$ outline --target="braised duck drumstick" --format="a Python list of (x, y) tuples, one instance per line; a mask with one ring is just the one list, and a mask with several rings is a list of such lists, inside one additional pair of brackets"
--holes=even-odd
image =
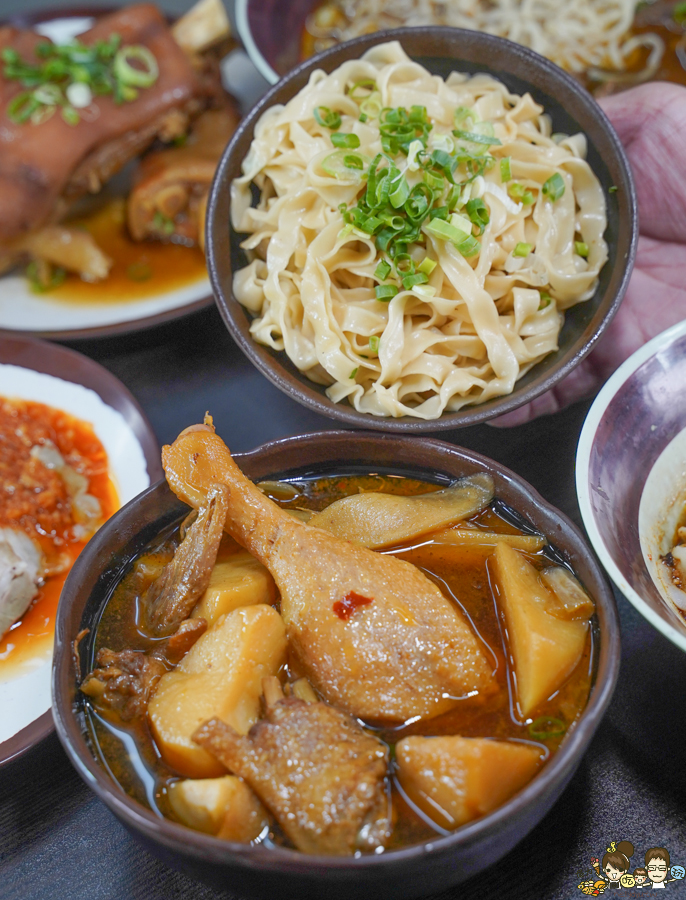
[(270, 500), (238, 469), (222, 439), (206, 424), (185, 430), (171, 446), (163, 447), (163, 462), (168, 482), (178, 497), (196, 508), (204, 506), (213, 484), (224, 483), (229, 489), (226, 530), (270, 571), (281, 594), (281, 609), (290, 644), (311, 683), (330, 703), (366, 720), (404, 721), (413, 716), (434, 717), (455, 705), (460, 697), (489, 688), (494, 680), (478, 640), (460, 611), (415, 566), (391, 556), (383, 555), (300, 522)]
[(349, 855), (358, 850), (372, 851), (384, 845), (390, 833), (390, 806), (385, 784), (388, 761), (386, 746), (365, 732), (348, 716), (322, 702), (309, 703), (294, 697), (284, 698), (276, 679), (264, 679), (267, 716), (250, 729), (246, 738), (217, 718), (201, 726), (193, 735), (193, 740), (211, 753), (233, 773), (243, 778), (275, 816), (282, 829), (299, 850), (315, 854)]

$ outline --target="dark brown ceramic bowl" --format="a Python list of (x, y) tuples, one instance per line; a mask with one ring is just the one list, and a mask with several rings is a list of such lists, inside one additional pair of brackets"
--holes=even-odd
[[(272, 442), (235, 458), (242, 469), (254, 480), (299, 474), (388, 469), (443, 483), (483, 470), (493, 475), (497, 495), (548, 537), (572, 565), (597, 602), (594, 648), (595, 678), (589, 702), (576, 727), (570, 730), (556, 756), (525, 789), (496, 811), (442, 838), (396, 851), (356, 858), (313, 857), (288, 849), (231, 844), (161, 819), (123, 792), (101, 764), (86, 731), (83, 697), (76, 688), (93, 663), (93, 633), (108, 597), (132, 559), (163, 529), (182, 520), (187, 511), (163, 481), (145, 492), (104, 525), (77, 560), (63, 591), (57, 622), (53, 685), (53, 707), (57, 732), (70, 759), (83, 779), (136, 837), (169, 864), (214, 885), (248, 897), (338, 898), (345, 900), (361, 895), (397, 900), (441, 891), (479, 872), (504, 855), (534, 827), (556, 801), (578, 765), (610, 701), (618, 671), (620, 654), (618, 618), (612, 593), (597, 562), (574, 525), (539, 496), (526, 482), (499, 464), (470, 451), (433, 440), (343, 432), (326, 432)], [(80, 647), (80, 670), (75, 672), (71, 642), (84, 627), (92, 630)]]
[[(416, 27), (376, 33), (334, 47), (301, 64), (272, 88), (243, 120), (224, 153), (213, 182), (207, 221), (207, 260), (215, 298), (229, 331), (248, 358), (271, 382), (301, 404), (348, 425), (377, 430), (414, 433), (451, 429), (486, 421), (529, 402), (561, 380), (590, 352), (614, 315), (624, 295), (633, 266), (637, 236), (636, 200), (629, 164), (615, 132), (597, 103), (571, 76), (541, 56), (510, 41), (477, 32), (440, 27)], [(360, 413), (346, 403), (333, 403), (322, 388), (302, 375), (283, 352), (278, 353), (256, 343), (249, 332), (251, 316), (238, 302), (232, 292), (232, 273), (247, 264), (238, 234), (230, 227), (230, 184), (241, 172), (241, 164), (248, 152), (256, 123), (267, 108), (286, 102), (305, 86), (315, 68), (331, 72), (348, 59), (360, 57), (370, 47), (389, 40), (399, 40), (409, 55), (434, 73), (446, 77), (452, 71), (491, 73), (519, 95), (529, 91), (552, 118), (554, 132), (585, 133), (588, 139), (588, 161), (602, 184), (607, 202), (609, 259), (602, 271), (594, 297), (568, 310), (557, 349), (518, 381), (512, 394), (427, 421), (413, 417), (389, 418)]]

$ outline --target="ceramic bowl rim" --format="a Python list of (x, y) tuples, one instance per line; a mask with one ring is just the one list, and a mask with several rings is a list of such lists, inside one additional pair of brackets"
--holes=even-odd
[(677, 339), (686, 335), (686, 319), (661, 333), (640, 348), (625, 361), (606, 382), (594, 401), (584, 422), (577, 447), (575, 472), (577, 497), (583, 522), (590, 541), (603, 566), (619, 590), (648, 622), (680, 649), (686, 652), (686, 633), (659, 616), (631, 585), (615, 562), (609, 551), (603, 536), (596, 522), (591, 501), (591, 486), (589, 476), (591, 455), (595, 438), (605, 413), (619, 391), (635, 372), (649, 359)]
[[(549, 390), (567, 375), (592, 351), (612, 320), (626, 292), (634, 263), (638, 238), (637, 203), (633, 178), (627, 156), (609, 119), (588, 92), (568, 74), (549, 60), (523, 46), (496, 36), (468, 30), (435, 26), (421, 26), (382, 31), (356, 38), (323, 51), (298, 65), (269, 89), (242, 121), (225, 149), (213, 179), (207, 210), (207, 264), (216, 303), (226, 327), (241, 350), (262, 375), (293, 400), (321, 415), (331, 418), (344, 425), (370, 430), (409, 434), (421, 434), (459, 428), (483, 422), (516, 409)], [(224, 271), (232, 266), (224, 250), (226, 222), (218, 209), (225, 205), (230, 186), (226, 173), (231, 167), (246, 132), (251, 134), (261, 114), (274, 103), (275, 97), (303, 76), (342, 51), (350, 57), (355, 57), (374, 44), (392, 40), (429, 40), (433, 34), (444, 40), (447, 36), (467, 45), (477, 44), (498, 59), (498, 50), (513, 61), (518, 58), (546, 77), (551, 96), (562, 93), (563, 101), (573, 96), (582, 105), (611, 150), (610, 165), (616, 166), (615, 185), (619, 187), (620, 222), (627, 216), (631, 224), (621, 243), (617, 237), (615, 267), (622, 267), (615, 292), (609, 293), (609, 284), (593, 317), (597, 317), (604, 302), (608, 305), (593, 333), (582, 344), (583, 332), (565, 350), (565, 355), (533, 383), (523, 388), (515, 383), (512, 393), (427, 420), (411, 416), (381, 417), (359, 412), (347, 403), (335, 403), (302, 376), (289, 371), (267, 348), (256, 343), (248, 331), (247, 321), (239, 320), (238, 314), (247, 315), (234, 296), (230, 286), (224, 289)], [(230, 251), (232, 240), (229, 234), (226, 244)]]
[[(57, 734), (70, 760), (84, 781), (121, 820), (148, 839), (200, 859), (238, 864), (248, 868), (299, 874), (312, 866), (323, 865), (329, 869), (362, 873), (370, 869), (391, 868), (396, 862), (423, 859), (428, 853), (451, 854), (485, 835), (494, 840), (503, 822), (524, 809), (542, 804), (559, 783), (563, 784), (577, 766), (606, 710), (615, 687), (620, 661), (619, 621), (615, 601), (604, 574), (579, 529), (523, 479), (503, 465), (474, 451), (433, 439), (420, 439), (425, 449), (490, 470), (529, 501), (521, 514), (530, 515), (533, 510), (558, 525), (574, 548), (574, 555), (592, 571), (600, 589), (596, 601), (603, 620), (596, 677), (587, 706), (557, 754), (529, 784), (509, 801), (491, 813), (445, 836), (382, 854), (359, 857), (310, 857), (288, 848), (270, 848), (267, 854), (263, 848), (229, 843), (160, 818), (116, 787), (89, 748), (73, 708), (68, 686), (74, 683), (70, 636), (61, 637), (67, 620), (67, 604), (78, 595), (78, 588), (64, 591), (67, 602), (60, 607), (56, 632), (60, 640), (55, 652), (53, 670), (53, 707)], [(304, 440), (333, 446), (355, 440), (416, 447), (418, 439), (404, 436), (342, 431), (327, 431), (269, 441), (245, 454), (235, 454), (236, 459), (268, 454), (290, 444), (301, 447)], [(89, 560), (109, 532), (130, 515), (141, 501), (164, 485), (162, 480), (149, 488), (120, 510), (92, 540), (73, 569), (73, 584), (81, 580), (81, 570), (87, 570)], [(420, 468), (437, 473), (440, 469), (420, 464)]]

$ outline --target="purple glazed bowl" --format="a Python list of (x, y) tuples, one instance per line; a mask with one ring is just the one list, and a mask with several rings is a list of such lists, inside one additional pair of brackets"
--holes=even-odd
[[(375, 435), (369, 433), (325, 432), (275, 441), (235, 458), (252, 480), (283, 476), (383, 469), (410, 474), (443, 484), (461, 476), (486, 471), (493, 476), (497, 495), (551, 540), (597, 600), (597, 618), (594, 622), (594, 681), (586, 709), (564, 739), (557, 754), (523, 790), (492, 813), (449, 834), (424, 843), (361, 858), (308, 856), (295, 850), (229, 843), (160, 818), (126, 794), (110, 777), (89, 737), (85, 722), (84, 699), (76, 687), (92, 666), (93, 633), (105, 604), (132, 559), (165, 528), (182, 521), (188, 510), (162, 481), (139, 496), (102, 527), (80, 556), (63, 590), (57, 622), (53, 680), (53, 707), (57, 732), (70, 760), (84, 780), (136, 838), (170, 865), (208, 883), (246, 897), (348, 900), (355, 896), (373, 896), (383, 900), (400, 900), (442, 891), (480, 872), (506, 854), (538, 823), (557, 800), (576, 769), (610, 701), (618, 672), (620, 653), (618, 617), (612, 593), (597, 562), (576, 527), (523, 480), (503, 466), (476, 453), (430, 439)], [(92, 631), (81, 643), (78, 671), (72, 653), (72, 641), (84, 627)]]
[(621, 592), (652, 625), (681, 649), (686, 651), (686, 623), (663, 600), (646, 567), (639, 537), (639, 508), (645, 484), (653, 466), (672, 439), (686, 428), (686, 403), (684, 399), (686, 380), (686, 321), (663, 332), (630, 357), (607, 382), (593, 403), (583, 427), (578, 446), (576, 464), (577, 495), (585, 527), (601, 562)]

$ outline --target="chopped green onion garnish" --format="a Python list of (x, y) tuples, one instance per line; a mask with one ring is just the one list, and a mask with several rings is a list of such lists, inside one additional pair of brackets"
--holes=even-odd
[(476, 225), (482, 230), (489, 224), (490, 218), (488, 210), (483, 200), (479, 198), (475, 198), (468, 201), (466, 205), (466, 211), (472, 223)]
[(437, 262), (428, 257), (425, 257), (417, 268), (417, 271), (425, 274), (430, 275), (436, 267)]
[(452, 132), (457, 137), (468, 142), (488, 145), (502, 145), (501, 141), (496, 137), (478, 133), (476, 132), (468, 132), (457, 129)]
[(405, 178), (401, 176), (397, 182), (397, 186), (391, 186), (391, 192), (389, 195), (389, 199), (392, 206), (396, 209), (398, 209), (404, 205), (410, 194), (410, 188)]
[(382, 281), (387, 278), (391, 271), (391, 265), (385, 260), (381, 260), (374, 271), (374, 275)]
[(450, 224), (455, 228), (463, 232), (467, 235), (471, 234), (472, 226), (472, 222), (467, 218), (456, 213), (453, 213), (450, 218)]
[(329, 107), (319, 106), (314, 109), (314, 117), (318, 124), (334, 131), (340, 127), (342, 119), (339, 113), (332, 111)]
[(22, 92), (14, 97), (9, 103), (7, 107), (7, 114), (10, 119), (17, 124), (21, 124), (27, 121), (35, 111), (39, 109), (40, 103), (35, 98), (31, 92)]
[(512, 176), (511, 167), (511, 161), (510, 157), (505, 157), (500, 160), (500, 167), (501, 181), (505, 183), (511, 180)]
[(364, 113), (360, 113), (358, 120), (363, 123), (367, 122), (368, 116)]
[(359, 371), (359, 367), (355, 367), (352, 371), (349, 376), (350, 379), (354, 379)]
[[(374, 80), (370, 79), (361, 79), (353, 84), (349, 89), (348, 94), (351, 98), (356, 100), (368, 97), (370, 93), (376, 90), (376, 84)], [(361, 94), (361, 91), (366, 92)]]
[(380, 93), (374, 92), (360, 104), (360, 113), (364, 115), (368, 118), (378, 118), (382, 110), (382, 99)]
[(35, 261), (31, 261), (27, 266), (26, 273), (32, 292), (37, 293), (44, 293), (59, 287), (64, 281), (66, 277), (66, 270), (59, 266), (53, 266), (48, 263), (42, 265)]
[[(159, 74), (159, 68), (155, 57), (149, 49), (142, 45), (136, 45), (120, 48), (114, 57), (113, 70), (114, 75), (123, 85), (146, 88), (150, 87), (157, 81)], [(134, 66), (132, 62), (139, 65)]]
[(514, 182), (508, 186), (508, 193), (511, 198), (517, 202), (521, 202), (525, 205), (531, 205), (534, 201), (534, 197), (533, 193), (525, 188), (521, 183)]
[(411, 290), (416, 285), (424, 284), (428, 282), (428, 276), (420, 271), (416, 273), (407, 275), (402, 278), (402, 282), (404, 290)]
[(678, 2), (673, 8), (672, 12), (673, 20), (678, 24), (683, 25), (686, 21), (686, 2)]
[(532, 738), (543, 741), (552, 738), (562, 736), (566, 731), (566, 727), (563, 721), (557, 718), (543, 716), (534, 720), (529, 726), (529, 733)]
[(36, 125), (47, 121), (59, 107), (62, 117), (68, 124), (75, 125), (80, 121), (79, 110), (90, 106), (94, 96), (109, 95), (118, 103), (135, 100), (139, 95), (139, 90), (150, 87), (157, 81), (159, 74), (157, 60), (151, 51), (143, 45), (121, 46), (121, 37), (113, 33), (107, 41), (97, 41), (92, 45), (85, 45), (76, 40), (62, 46), (43, 41), (35, 46), (35, 55), (41, 61), (37, 64), (24, 62), (15, 50), (6, 47), (1, 57), (5, 64), (2, 74), (4, 78), (21, 82), (30, 93), (17, 95), (8, 105), (7, 114), (14, 121), (20, 124), (29, 120)]
[(157, 211), (156, 211), (153, 218), (153, 227), (168, 237), (173, 234), (175, 229), (174, 221), (170, 218)]
[(551, 304), (552, 300), (551, 295), (547, 291), (539, 290), (540, 297), (540, 301), (538, 309), (541, 310), (547, 308)]
[(544, 195), (553, 202), (557, 201), (564, 195), (565, 189), (565, 185), (562, 176), (558, 173), (554, 173), (543, 185), (542, 190)]
[(614, 193), (618, 191), (618, 187), (615, 185), (611, 185), (608, 189), (609, 193)]
[(398, 293), (398, 287), (394, 285), (377, 285), (375, 288), (376, 299), (383, 302), (387, 302)]
[(428, 233), (437, 238), (454, 243), (456, 246), (466, 240), (469, 235), (464, 231), (458, 229), (451, 224), (439, 218), (435, 218), (423, 227)]
[(380, 338), (374, 335), (369, 338), (369, 347), (372, 352), (378, 352), (380, 343)]
[(513, 257), (522, 258), (527, 257), (530, 253), (532, 249), (532, 245), (528, 243), (518, 242), (512, 252)]
[(456, 127), (460, 127), (467, 119), (471, 119), (474, 122), (478, 118), (472, 109), (465, 107), (457, 107), (454, 112), (454, 122)]
[(138, 282), (144, 281), (152, 277), (153, 272), (150, 266), (141, 262), (137, 262), (129, 265), (126, 270), (127, 277), (132, 280)]
[(466, 258), (476, 255), (480, 252), (481, 246), (480, 242), (470, 234), (464, 241), (457, 245), (457, 248), (462, 255)]
[(331, 139), (334, 146), (338, 148), (355, 149), (360, 146), (360, 139), (356, 134), (348, 133), (342, 133), (338, 132), (331, 135)]
[(72, 126), (78, 125), (80, 118), (78, 114), (74, 108), (68, 105), (62, 106), (61, 115), (63, 120), (68, 124)]
[(338, 150), (323, 159), (321, 163), (321, 168), (328, 174), (338, 179), (342, 179), (348, 181), (356, 181), (361, 180), (365, 165), (369, 161), (368, 157), (353, 153), (347, 153), (343, 150)]
[(589, 252), (589, 248), (587, 243), (581, 242), (575, 242), (575, 251), (579, 256), (584, 258), (588, 257)]

